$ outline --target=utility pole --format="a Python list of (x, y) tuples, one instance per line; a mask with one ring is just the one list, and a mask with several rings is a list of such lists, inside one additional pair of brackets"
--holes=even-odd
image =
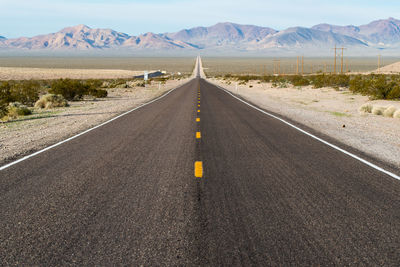
[(278, 75), (280, 75), (280, 64), (281, 60), (275, 60), (274, 58), (273, 62), (274, 68), (274, 75), (275, 75), (277, 71)]
[(301, 67), (301, 72), (303, 76), (304, 74), (304, 56), (302, 56), (301, 61), (302, 66)]
[(297, 56), (297, 60), (296, 69), (296, 75), (300, 74), (299, 73), (299, 56)]
[(328, 63), (324, 62), (324, 74), (328, 73), (327, 72), (327, 64)]
[(342, 50), (341, 57), (341, 74), (343, 74), (343, 70), (344, 58), (344, 50), (347, 48), (341, 47), (342, 48), (338, 48)]
[(273, 75), (277, 74), (276, 73), (275, 58), (273, 61)]
[(336, 44), (334, 48), (333, 47), (334, 51), (334, 69), (333, 74), (336, 74), (337, 66), (336, 68), (337, 62), (337, 49)]
[(344, 61), (343, 63), (344, 57), (344, 50), (347, 49), (343, 47), (337, 48), (336, 44), (334, 48), (332, 48), (334, 51), (334, 72), (332, 73), (336, 74), (337, 72), (337, 50), (342, 50), (341, 55), (341, 74), (343, 74), (343, 67)]

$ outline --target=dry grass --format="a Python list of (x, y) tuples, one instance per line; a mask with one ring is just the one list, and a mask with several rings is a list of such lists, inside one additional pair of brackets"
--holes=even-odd
[(395, 118), (400, 119), (400, 109), (398, 110), (393, 114), (393, 118)]
[(47, 94), (43, 96), (35, 103), (35, 108), (48, 109), (59, 107), (67, 107), (68, 105), (68, 103), (62, 95), (48, 94)]
[(3, 121), (7, 121), (15, 119), (21, 116), (26, 116), (32, 114), (32, 111), (25, 105), (20, 104), (22, 103), (16, 102), (12, 102), (14, 103), (10, 103), (7, 109), (7, 115), (0, 119)]
[(393, 117), (393, 116), (397, 109), (393, 106), (389, 106), (391, 107), (386, 108), (384, 112), (383, 113), (384, 116), (387, 117)]
[(372, 114), (377, 115), (383, 115), (384, 111), (385, 111), (385, 107), (378, 106), (374, 106), (371, 112)]
[(373, 108), (373, 105), (369, 103), (367, 103), (363, 105), (359, 108), (360, 113), (371, 113)]

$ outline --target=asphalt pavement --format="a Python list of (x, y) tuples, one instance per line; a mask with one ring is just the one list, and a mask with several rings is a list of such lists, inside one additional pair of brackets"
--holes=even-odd
[(320, 265), (369, 265), (398, 266), (400, 262), (400, 182), (393, 178), (315, 140), (291, 127), (248, 106), (203, 79), (198, 77), (155, 102), (63, 144), (0, 171), (0, 261), (2, 266), (134, 266), (187, 265), (231, 266)]

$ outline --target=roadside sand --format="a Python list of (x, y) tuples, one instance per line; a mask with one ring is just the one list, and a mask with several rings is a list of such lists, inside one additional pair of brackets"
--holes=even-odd
[(379, 70), (375, 70), (374, 73), (389, 74), (399, 74), (400, 72), (400, 62), (396, 62), (396, 63), (385, 66), (380, 68)]
[(158, 83), (146, 89), (142, 87), (124, 89), (118, 88), (108, 90), (110, 96), (104, 99), (86, 101), (70, 102), (71, 106), (67, 108), (61, 108), (45, 111), (25, 117), (20, 121), (9, 122), (0, 124), (0, 164), (22, 156), (32, 151), (36, 151), (72, 136), (94, 126), (110, 119), (122, 113), (140, 105), (162, 94), (168, 90), (176, 87), (189, 80), (180, 80), (182, 81), (175, 80), (169, 81), (158, 90)]
[[(391, 163), (400, 168), (400, 119), (390, 118), (369, 114), (360, 114), (358, 108), (366, 103), (383, 106), (394, 106), (400, 109), (400, 102), (383, 100), (369, 101), (368, 97), (359, 95), (355, 95), (348, 91), (337, 91), (331, 88), (314, 89), (310, 87), (296, 88), (292, 87), (286, 88), (274, 88), (268, 83), (259, 84), (256, 82), (251, 82), (246, 85), (238, 86), (238, 93), (236, 89), (235, 81), (228, 85), (224, 80), (211, 79), (210, 81), (225, 88), (234, 93), (237, 93), (244, 98), (259, 106), (271, 111), (287, 117), (347, 144), (375, 157)], [(249, 87), (251, 84), (253, 88)]]
[(116, 70), (110, 69), (65, 69), (37, 68), (26, 68), (4, 67), (0, 67), (0, 80), (47, 80), (64, 78), (77, 79), (108, 79), (127, 78), (131, 78), (135, 76), (143, 75), (143, 71)]

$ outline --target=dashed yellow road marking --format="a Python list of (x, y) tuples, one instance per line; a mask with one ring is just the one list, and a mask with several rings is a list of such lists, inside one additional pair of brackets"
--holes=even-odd
[(200, 107), (200, 104), (197, 106)]
[(200, 122), (200, 118), (198, 118), (197, 117), (196, 122)]
[(203, 176), (203, 163), (200, 161), (196, 161), (195, 164), (195, 177), (198, 178), (202, 178)]
[(200, 109), (199, 108), (198, 113), (200, 113)]
[(201, 139), (201, 132), (196, 132), (196, 139)]

